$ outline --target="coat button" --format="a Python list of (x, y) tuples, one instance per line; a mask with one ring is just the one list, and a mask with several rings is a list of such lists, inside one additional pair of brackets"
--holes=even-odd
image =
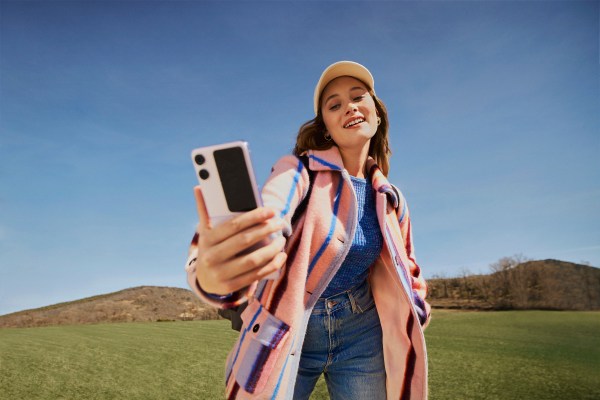
[(254, 334), (255, 333), (259, 330), (260, 326), (259, 324), (255, 324), (252, 330), (253, 330)]

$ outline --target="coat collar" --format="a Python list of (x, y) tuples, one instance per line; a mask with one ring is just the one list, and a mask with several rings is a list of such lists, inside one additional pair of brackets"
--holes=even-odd
[[(313, 171), (344, 171), (343, 162), (339, 150), (335, 145), (329, 149), (325, 150), (308, 150), (309, 164), (309, 168)], [(368, 171), (369, 177), (374, 190), (379, 193), (385, 193), (394, 208), (398, 208), (399, 202), (398, 194), (378, 166), (373, 158), (369, 156), (366, 167)]]

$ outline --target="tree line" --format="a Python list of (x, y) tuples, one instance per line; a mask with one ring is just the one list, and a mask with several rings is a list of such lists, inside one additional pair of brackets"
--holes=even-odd
[(428, 280), (428, 299), (433, 307), (446, 308), (504, 310), (513, 309), (587, 310), (600, 310), (600, 269), (586, 265), (554, 260), (533, 261), (520, 254), (509, 257), (504, 257), (490, 265), (490, 275), (474, 275), (464, 268), (460, 276), (448, 278), (438, 276)]

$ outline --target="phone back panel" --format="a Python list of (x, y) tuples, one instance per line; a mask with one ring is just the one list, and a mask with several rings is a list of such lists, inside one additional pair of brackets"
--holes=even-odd
[(256, 208), (261, 205), (260, 195), (255, 180), (247, 142), (234, 142), (198, 148), (192, 151), (192, 160), (210, 218), (213, 225), (217, 224), (231, 218), (236, 215)]

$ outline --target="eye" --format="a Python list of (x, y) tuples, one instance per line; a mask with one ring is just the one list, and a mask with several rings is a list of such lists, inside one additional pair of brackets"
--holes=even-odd
[(330, 111), (334, 111), (338, 109), (339, 109), (340, 105), (339, 104), (335, 104), (329, 108)]
[(361, 101), (363, 100), (365, 96), (363, 95), (357, 97), (356, 98), (355, 96), (354, 101)]

